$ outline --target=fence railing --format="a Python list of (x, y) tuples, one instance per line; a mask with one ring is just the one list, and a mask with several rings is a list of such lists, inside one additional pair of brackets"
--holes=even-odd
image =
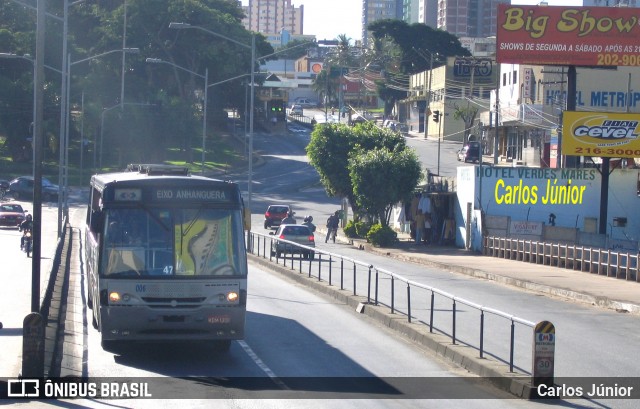
[[(430, 333), (438, 332), (451, 338), (453, 344), (461, 343), (477, 349), (480, 357), (490, 355), (508, 364), (512, 373), (516, 367), (525, 373), (531, 373), (533, 332), (536, 323), (470, 301), (434, 287), (408, 279), (397, 273), (342, 255), (315, 248), (303, 246), (268, 235), (252, 232), (247, 242), (249, 253), (287, 267), (311, 278), (315, 277), (319, 281), (326, 281), (330, 286), (337, 285), (342, 290), (350, 290), (354, 296), (366, 296), (367, 304), (389, 307), (391, 314), (403, 314), (409, 323), (415, 322), (428, 326)], [(282, 243), (290, 247), (291, 251), (285, 250), (281, 256)], [(491, 334), (491, 345), (487, 345), (485, 334)], [(522, 326), (528, 330), (516, 333), (516, 326)], [(275, 251), (277, 242), (281, 242), (279, 251)], [(477, 312), (474, 316), (470, 317), (469, 311)], [(314, 254), (306, 258), (305, 254)], [(503, 342), (506, 336), (509, 342)], [(403, 291), (397, 287), (405, 287)], [(515, 357), (517, 352), (520, 358)]]
[(640, 282), (640, 276), (638, 272), (638, 253), (620, 252), (612, 251), (608, 249), (594, 248), (565, 244), (551, 243), (491, 236), (484, 238), (483, 254), (494, 257), (552, 266), (623, 279), (630, 281)]

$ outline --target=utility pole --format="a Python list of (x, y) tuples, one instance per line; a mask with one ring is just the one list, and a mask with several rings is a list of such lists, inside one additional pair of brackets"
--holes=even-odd
[[(428, 84), (428, 90), (426, 94), (426, 102), (424, 118), (424, 127), (425, 131), (424, 138), (427, 139), (428, 137), (428, 125), (429, 123), (428, 118), (431, 113), (430, 108), (432, 86), (433, 64), (433, 55), (434, 54), (430, 53), (430, 64)], [(425, 83), (426, 86), (426, 80)]]

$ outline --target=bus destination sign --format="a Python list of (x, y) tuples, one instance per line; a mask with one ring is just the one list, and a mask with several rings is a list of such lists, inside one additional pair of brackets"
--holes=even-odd
[(228, 191), (219, 189), (199, 188), (159, 188), (161, 189), (156, 189), (153, 195), (153, 200), (160, 201), (203, 201), (226, 202), (232, 200)]

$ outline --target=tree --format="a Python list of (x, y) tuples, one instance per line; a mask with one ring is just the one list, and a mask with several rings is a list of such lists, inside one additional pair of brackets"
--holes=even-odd
[[(470, 56), (469, 51), (463, 47), (456, 36), (445, 31), (434, 29), (424, 24), (416, 23), (409, 25), (406, 21), (387, 19), (373, 22), (366, 27), (371, 31), (374, 45), (374, 51), (379, 57), (385, 73), (385, 80), (377, 83), (378, 96), (385, 101), (385, 115), (389, 114), (391, 109), (398, 100), (405, 98), (409, 89), (408, 82), (409, 76), (430, 69), (430, 60), (424, 57), (424, 51), (441, 57), (454, 56)], [(435, 59), (434, 68), (442, 64), (439, 59)]]
[[(202, 77), (208, 67), (209, 85), (251, 72), (250, 61), (251, 33), (244, 29), (241, 22), (243, 14), (238, 4), (224, 0), (186, 0), (178, 2), (159, 2), (152, 0), (140, 0), (127, 3), (127, 29), (126, 46), (140, 48), (140, 56), (126, 57), (125, 101), (153, 104), (145, 107), (129, 107), (123, 115), (114, 112), (107, 123), (111, 138), (123, 137), (142, 146), (142, 151), (156, 155), (168, 146), (164, 143), (180, 146), (187, 154), (187, 160), (193, 160), (192, 146), (200, 146), (204, 85)], [(72, 56), (77, 59), (122, 47), (124, 8), (122, 2), (100, 2), (96, 4), (79, 4), (71, 9), (75, 15), (70, 26)], [(112, 85), (121, 83), (121, 57), (118, 53), (74, 67), (74, 87), (85, 89), (91, 100), (100, 99), (103, 107), (110, 107), (120, 103), (120, 88)], [(208, 93), (208, 125), (225, 116), (224, 108), (244, 109), (246, 77), (218, 85)], [(179, 30), (169, 28), (169, 22), (184, 22), (221, 34), (248, 46), (242, 47), (232, 42), (197, 29)], [(274, 52), (261, 34), (256, 34), (256, 57)], [(146, 57), (160, 58), (174, 65), (152, 66), (144, 61)], [(87, 118), (89, 123), (101, 122), (99, 114), (97, 118)], [(182, 67), (198, 75), (191, 74), (174, 66)], [(76, 93), (75, 104), (79, 104), (79, 93)]]
[(410, 200), (411, 195), (421, 178), (421, 166), (416, 154), (412, 149), (406, 147), (402, 149), (390, 150), (383, 148), (376, 148), (372, 150), (357, 153), (350, 156), (348, 167), (355, 200), (358, 207), (367, 213), (376, 217), (383, 226), (388, 226), (392, 209), (397, 202)]
[(479, 110), (477, 106), (471, 106), (468, 102), (466, 107), (460, 107), (457, 103), (453, 103), (454, 110), (453, 114), (453, 118), (457, 120), (462, 120), (465, 126), (463, 144), (467, 144), (465, 143), (468, 142), (470, 133), (474, 123), (476, 117)]
[(402, 136), (389, 130), (379, 128), (371, 123), (362, 123), (350, 128), (343, 124), (328, 124), (316, 126), (312, 133), (310, 141), (306, 149), (312, 166), (316, 169), (320, 177), (321, 182), (329, 196), (347, 197), (353, 210), (356, 214), (362, 209), (358, 207), (349, 168), (350, 155), (360, 155), (376, 149), (383, 149), (390, 152), (399, 152), (406, 149), (406, 142)]
[(303, 57), (307, 55), (309, 49), (316, 48), (318, 47), (317, 43), (306, 40), (298, 39), (290, 41), (283, 47), (276, 49), (277, 54), (270, 58), (277, 59), (296, 60)]

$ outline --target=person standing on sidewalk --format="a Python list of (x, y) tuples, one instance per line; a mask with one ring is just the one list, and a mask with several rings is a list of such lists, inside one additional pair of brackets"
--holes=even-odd
[(330, 237), (332, 237), (334, 244), (336, 238), (338, 226), (339, 226), (339, 219), (338, 215), (339, 211), (337, 211), (333, 214), (328, 217), (327, 222), (327, 234), (325, 239), (325, 243), (327, 243)]
[(416, 216), (414, 217), (415, 227), (415, 242), (416, 244), (420, 244), (423, 239), (424, 235), (424, 231), (425, 221), (426, 219), (424, 214), (421, 209), (418, 209)]

